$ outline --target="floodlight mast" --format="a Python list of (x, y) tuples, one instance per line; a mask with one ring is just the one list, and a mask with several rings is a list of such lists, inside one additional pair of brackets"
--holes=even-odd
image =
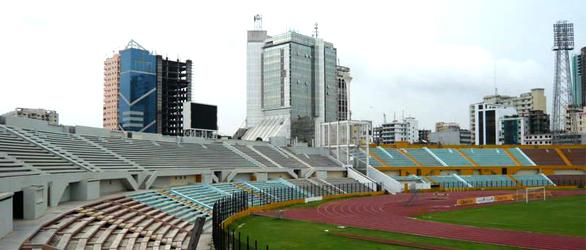
[(570, 68), (569, 51), (573, 50), (574, 46), (574, 38), (573, 23), (563, 20), (565, 21), (559, 21), (553, 25), (554, 31), (554, 41), (553, 50), (555, 53), (555, 72), (553, 94), (553, 113), (551, 119), (552, 139), (555, 144), (558, 140), (560, 135), (569, 132), (570, 127), (569, 112), (573, 103), (572, 98), (572, 92)]

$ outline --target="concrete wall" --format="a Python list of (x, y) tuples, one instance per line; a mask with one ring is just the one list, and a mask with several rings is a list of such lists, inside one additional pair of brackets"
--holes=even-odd
[(46, 186), (42, 185), (32, 185), (34, 186), (27, 187), (23, 189), (23, 218), (29, 220), (38, 218), (44, 214), (46, 210), (48, 205), (47, 206), (48, 201), (46, 199), (47, 195), (47, 191)]
[(12, 204), (13, 200), (12, 199), (13, 193), (0, 193), (0, 238), (2, 238), (13, 230), (13, 208)]
[(100, 196), (102, 196), (110, 194), (118, 193), (127, 191), (127, 189), (125, 185), (122, 180), (118, 179), (114, 179), (116, 180), (101, 180), (100, 183)]
[(288, 173), (284, 173), (281, 172), (277, 173), (268, 173), (268, 180), (272, 180), (281, 178), (284, 179), (291, 179), (291, 177)]

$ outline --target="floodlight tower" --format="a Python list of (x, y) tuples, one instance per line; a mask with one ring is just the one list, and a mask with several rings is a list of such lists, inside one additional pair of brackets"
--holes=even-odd
[(563, 21), (559, 21), (553, 25), (554, 31), (554, 43), (553, 50), (555, 53), (555, 73), (553, 93), (553, 112), (551, 125), (553, 136), (552, 138), (555, 142), (560, 134), (566, 133), (569, 129), (569, 116), (568, 112), (571, 104), (573, 104), (572, 99), (572, 92), (570, 68), (569, 52), (574, 48), (574, 37), (573, 24), (565, 20)]

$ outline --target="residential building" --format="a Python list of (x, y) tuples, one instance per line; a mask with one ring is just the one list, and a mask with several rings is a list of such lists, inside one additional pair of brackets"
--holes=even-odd
[(499, 142), (498, 138), (501, 132), (501, 120), (504, 116), (516, 114), (516, 108), (501, 104), (494, 104), (478, 103), (471, 106), (471, 112), (475, 116), (470, 120), (475, 122), (471, 122), (472, 132), (474, 143), (477, 145), (487, 145), (498, 144)]
[(350, 74), (350, 68), (338, 65), (336, 68), (337, 82), (338, 86), (338, 111), (337, 120), (340, 121), (349, 120), (351, 119), (350, 114), (351, 114), (350, 107), (350, 85), (352, 78)]
[(379, 127), (374, 129), (375, 136), (380, 143), (387, 144), (393, 144), (399, 142), (404, 142), (415, 143), (419, 141), (419, 137), (418, 122), (415, 118), (411, 117), (407, 117), (401, 121), (395, 120), (389, 123), (384, 123)]
[(118, 116), (119, 94), (120, 70), (120, 55), (115, 53), (112, 57), (108, 58), (104, 61), (104, 82), (103, 105), (103, 127), (107, 129), (114, 130), (118, 130)]
[[(313, 146), (320, 123), (338, 121), (337, 51), (333, 44), (318, 37), (316, 32), (313, 37), (304, 35), (291, 31), (275, 36), (267, 36), (259, 25), (255, 25), (255, 31), (248, 31), (247, 58), (247, 117), (246, 122), (247, 130), (241, 139), (248, 140), (260, 140), (268, 141), (273, 137), (281, 137), (290, 142), (304, 142)], [(255, 17), (255, 24), (260, 18)]]
[(124, 49), (104, 61), (104, 92), (103, 127), (113, 130), (132, 131), (154, 133), (177, 136), (183, 134), (183, 105), (191, 101), (191, 92), (192, 64), (191, 60), (182, 61), (176, 60), (170, 60), (159, 55), (155, 55), (147, 50), (132, 39)]
[(8, 117), (22, 117), (39, 120), (47, 121), (51, 125), (59, 125), (59, 116), (57, 112), (52, 110), (39, 109), (25, 108), (16, 108), (15, 110), (7, 113), (3, 114), (3, 116)]

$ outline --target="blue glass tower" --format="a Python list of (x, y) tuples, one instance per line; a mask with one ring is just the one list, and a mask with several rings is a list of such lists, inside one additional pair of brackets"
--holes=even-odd
[(133, 41), (131, 41), (125, 50), (120, 51), (120, 81), (118, 118), (119, 125), (122, 130), (143, 132), (156, 133), (157, 97), (156, 56), (150, 53), (142, 47)]

